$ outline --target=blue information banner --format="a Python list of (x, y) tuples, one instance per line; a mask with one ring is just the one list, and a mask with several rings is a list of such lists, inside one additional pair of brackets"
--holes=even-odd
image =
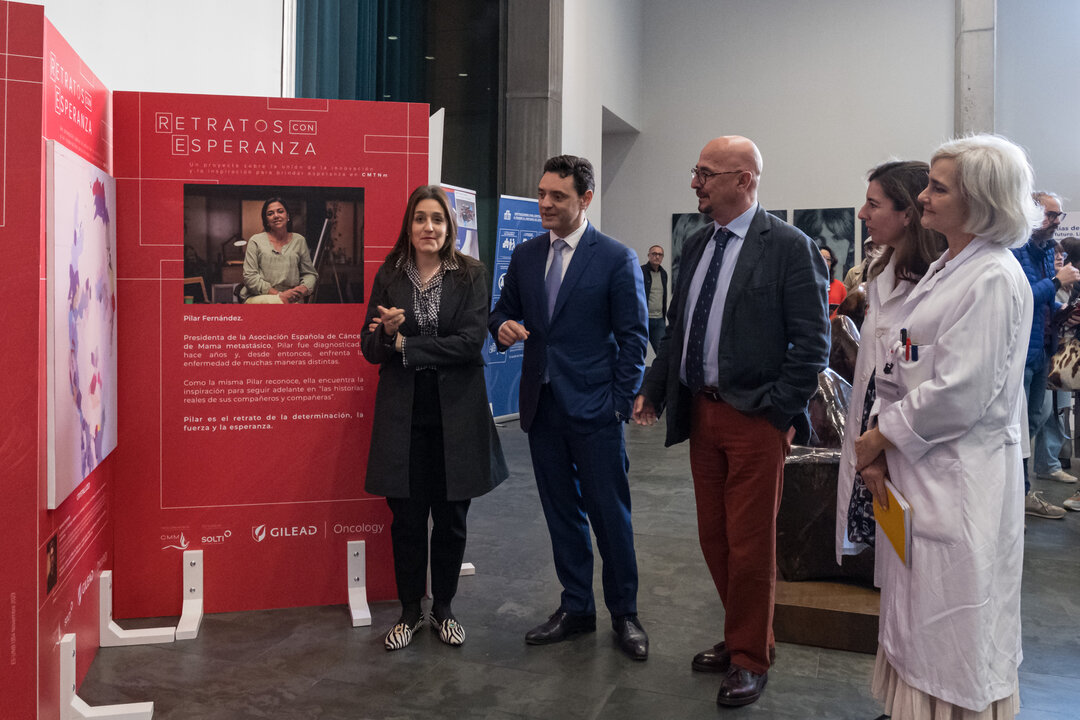
[[(497, 246), (494, 258), (492, 299), (493, 305), (499, 298), (512, 253), (518, 245), (528, 239), (544, 232), (540, 219), (537, 199), (505, 196), (500, 196), (497, 232)], [(504, 353), (498, 352), (495, 342), (489, 337), (485, 352), (486, 363), (485, 372), (489, 400), (494, 418), (504, 418), (518, 414), (518, 396), (524, 347), (522, 342), (517, 343)]]

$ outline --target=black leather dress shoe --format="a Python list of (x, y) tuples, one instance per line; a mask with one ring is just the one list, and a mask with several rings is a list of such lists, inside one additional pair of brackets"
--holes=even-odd
[(595, 632), (595, 615), (573, 615), (565, 612), (560, 609), (550, 616), (548, 620), (527, 632), (525, 638), (527, 644), (536, 645), (550, 644), (560, 642), (577, 633)]
[[(731, 665), (731, 654), (727, 651), (725, 642), (721, 641), (710, 648), (695, 655), (692, 661), (692, 670), (700, 672), (719, 673), (725, 673)], [(775, 647), (771, 647), (769, 651), (769, 663), (774, 664), (776, 655)]]
[(613, 631), (615, 632), (621, 650), (632, 659), (642, 661), (647, 660), (649, 640), (636, 614), (616, 617), (612, 621)]
[(717, 705), (735, 707), (751, 704), (760, 698), (767, 681), (767, 672), (759, 675), (736, 665), (731, 665), (721, 684), (717, 699)]

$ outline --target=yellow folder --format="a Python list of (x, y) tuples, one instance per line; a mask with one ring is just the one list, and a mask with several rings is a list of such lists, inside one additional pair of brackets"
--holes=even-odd
[(890, 481), (886, 480), (885, 484), (889, 502), (889, 510), (884, 509), (876, 500), (873, 504), (873, 509), (876, 521), (905, 565), (910, 568), (911, 564), (911, 506)]

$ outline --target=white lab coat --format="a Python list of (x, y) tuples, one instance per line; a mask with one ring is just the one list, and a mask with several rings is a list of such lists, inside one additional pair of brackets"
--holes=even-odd
[(860, 434), (867, 384), (876, 367), (880, 367), (889, 348), (898, 337), (901, 326), (898, 315), (904, 298), (915, 285), (907, 280), (897, 281), (895, 277), (896, 253), (879, 275), (865, 285), (867, 311), (860, 332), (860, 341), (854, 374), (852, 392), (844, 430), (837, 487), (836, 522), (835, 542), (837, 562), (841, 563), (843, 555), (855, 555), (867, 546), (862, 543), (852, 543), (847, 536), (847, 514), (853, 487), (855, 472), (855, 458), (854, 443)]
[(894, 354), (891, 374), (877, 366), (878, 427), (896, 447), (886, 453), (891, 480), (913, 508), (911, 569), (905, 567), (886, 540), (877, 542), (876, 575), (882, 587), (878, 645), (904, 682), (935, 697), (977, 711), (1015, 692), (1021, 653), (1020, 600), (1023, 547), (1023, 480), (1020, 441), (1023, 418), (1022, 379), (1033, 309), (1032, 291), (1020, 266), (1008, 249), (977, 237), (953, 259), (939, 258), (896, 310), (898, 321), (918, 347), (918, 361), (905, 361), (903, 351)]

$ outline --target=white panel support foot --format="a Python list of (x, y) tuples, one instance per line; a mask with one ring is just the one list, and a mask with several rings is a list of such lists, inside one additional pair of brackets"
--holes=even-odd
[(175, 636), (177, 640), (193, 639), (197, 637), (204, 611), (203, 550), (188, 550), (183, 553), (183, 599), (182, 612), (176, 630)]
[(161, 627), (129, 630), (121, 627), (112, 620), (112, 570), (102, 571), (99, 577), (99, 647), (131, 646), (135, 645), (165, 643), (173, 642), (175, 638), (175, 627)]
[(472, 576), (476, 574), (476, 569), (474, 564), (467, 562), (463, 562), (460, 569), (459, 577)]
[(90, 706), (76, 694), (76, 634), (69, 633), (64, 635), (60, 642), (60, 720), (75, 720), (89, 718), (100, 720), (150, 720), (153, 715), (153, 702), (118, 704), (103, 706)]
[(367, 599), (366, 586), (366, 550), (364, 541), (347, 541), (347, 549), (348, 593), (350, 614), (353, 627), (369, 626), (373, 623)]

